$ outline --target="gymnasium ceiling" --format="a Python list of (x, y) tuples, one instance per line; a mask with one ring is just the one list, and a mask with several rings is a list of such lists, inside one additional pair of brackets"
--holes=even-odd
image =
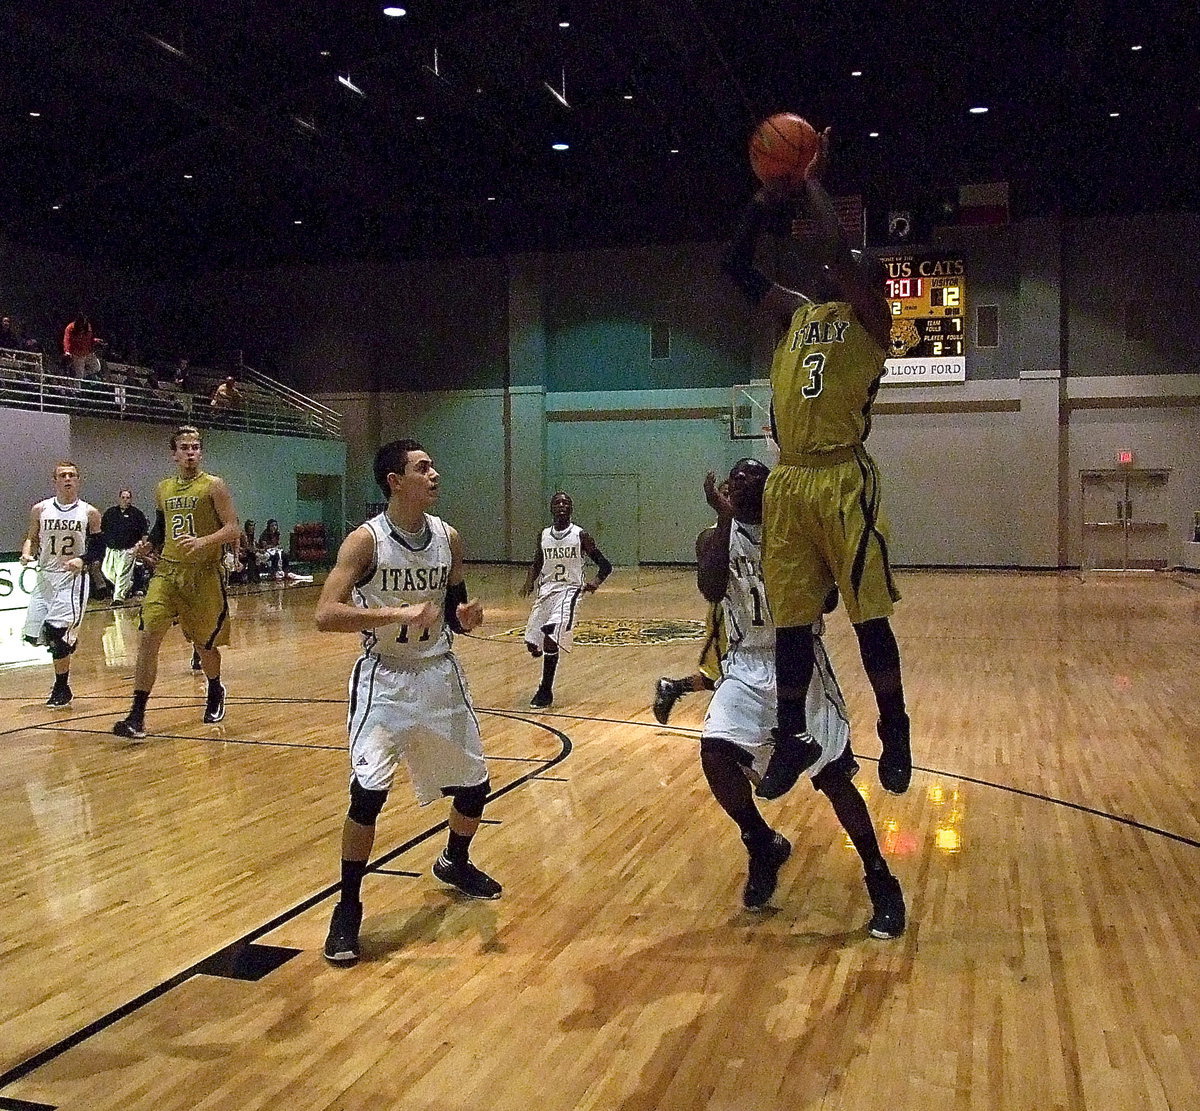
[(5, 0), (0, 9), (1, 228), (9, 238), (164, 276), (283, 261), (440, 256), (720, 238), (751, 187), (744, 142), (756, 118), (786, 108), (836, 130), (831, 192), (862, 192), (870, 212), (926, 202), (968, 183), (1009, 180), (1014, 214), (1083, 214), (1200, 208), (1200, 26), (1196, 3), (1057, 2), (830, 0), (403, 0), (404, 17), (384, 17), (382, 0), (78, 0)]

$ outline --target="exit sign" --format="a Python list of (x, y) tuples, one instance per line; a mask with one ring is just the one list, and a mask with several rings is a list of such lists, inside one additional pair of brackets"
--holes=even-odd
[(1132, 450), (1124, 449), (1116, 452), (1116, 459), (1119, 465), (1131, 465), (1134, 461), (1134, 453)]

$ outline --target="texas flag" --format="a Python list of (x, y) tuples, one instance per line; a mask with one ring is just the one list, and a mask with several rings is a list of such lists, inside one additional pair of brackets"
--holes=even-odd
[(986, 184), (964, 185), (959, 187), (958, 223), (962, 225), (998, 225), (1007, 224), (1009, 220), (1009, 188), (1007, 182), (995, 182)]

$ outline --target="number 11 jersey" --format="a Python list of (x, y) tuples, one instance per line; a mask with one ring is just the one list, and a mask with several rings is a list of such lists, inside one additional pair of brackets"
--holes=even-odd
[(363, 632), (363, 650), (365, 655), (378, 658), (392, 667), (403, 667), (447, 654), (450, 650), (450, 633), (444, 621), (445, 598), (452, 564), (452, 554), (446, 524), (438, 517), (426, 514), (423, 533), (413, 538), (402, 534), (384, 512), (364, 523), (375, 540), (375, 556), (368, 573), (353, 589), (355, 605), (366, 609), (433, 602), (437, 609), (437, 619), (431, 627), (423, 629), (397, 623), (384, 624)]

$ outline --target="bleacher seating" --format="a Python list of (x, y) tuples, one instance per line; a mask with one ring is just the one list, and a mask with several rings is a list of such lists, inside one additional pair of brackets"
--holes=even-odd
[(190, 370), (190, 391), (179, 391), (170, 380), (151, 385), (155, 378), (147, 368), (110, 361), (103, 362), (100, 374), (93, 378), (77, 378), (70, 374), (47, 372), (41, 353), (0, 348), (0, 406), (167, 424), (191, 421), (207, 429), (222, 428), (266, 434), (329, 439), (341, 439), (341, 418), (337, 412), (247, 367), (240, 368), (239, 387), (245, 402), (236, 409), (214, 409), (209, 402), (213, 391), (226, 375), (200, 368)]

